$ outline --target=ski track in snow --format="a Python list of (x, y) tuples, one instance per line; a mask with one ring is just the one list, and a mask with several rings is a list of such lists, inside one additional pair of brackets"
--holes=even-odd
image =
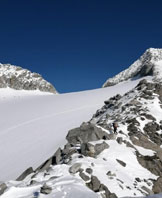
[(48, 115), (43, 116), (33, 119), (27, 121), (17, 125), (11, 127), (6, 130), (2, 131), (4, 132), (0, 134), (2, 135), (6, 135), (7, 132), (12, 131), (12, 130), (23, 126), (26, 125), (33, 123), (37, 121), (38, 121), (52, 117), (63, 115), (71, 112), (77, 112), (81, 110), (88, 109), (86, 108), (91, 108), (100, 106), (100, 104), (95, 104), (97, 105), (92, 105), (82, 106), (84, 107), (74, 109), (61, 112), (57, 113), (55, 113)]

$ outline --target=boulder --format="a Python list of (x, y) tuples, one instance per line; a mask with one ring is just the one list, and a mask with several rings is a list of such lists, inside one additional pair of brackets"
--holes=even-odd
[(87, 184), (88, 187), (95, 192), (99, 192), (100, 184), (100, 182), (96, 176), (91, 176), (91, 181), (88, 183)]
[(73, 174), (74, 174), (80, 171), (81, 167), (81, 163), (76, 163), (74, 164), (69, 168), (69, 172)]
[(40, 193), (45, 194), (50, 194), (52, 192), (52, 188), (46, 184), (44, 184), (41, 188)]
[(62, 151), (59, 147), (58, 149), (54, 154), (54, 155), (47, 160), (36, 169), (36, 171), (42, 171), (47, 170), (50, 166), (51, 165), (56, 165), (62, 162), (63, 158), (62, 157)]
[(91, 143), (85, 143), (81, 144), (81, 154), (83, 154), (85, 156), (96, 157), (98, 155), (104, 150), (110, 147), (109, 146), (104, 140), (102, 143), (93, 144)]
[(76, 128), (69, 131), (67, 136), (66, 137), (67, 141), (71, 144), (75, 145), (79, 143), (81, 144), (82, 143), (86, 143), (91, 141), (95, 141), (103, 139), (109, 139), (109, 135), (104, 131), (102, 129), (91, 123), (84, 123), (78, 128)]
[(59, 149), (57, 150), (52, 158), (52, 165), (54, 165), (59, 164), (62, 159), (62, 153), (61, 148), (57, 148)]
[(31, 167), (29, 168), (22, 173), (16, 180), (19, 181), (21, 181), (25, 179), (29, 174), (34, 173), (33, 168)]
[(91, 178), (84, 173), (85, 172), (80, 172), (79, 175), (84, 181), (87, 181)]
[(101, 184), (100, 187), (99, 191), (101, 192), (105, 192), (103, 193), (102, 193), (105, 198), (117, 198), (117, 196), (113, 193), (111, 193), (107, 187), (105, 185)]
[(94, 171), (90, 168), (87, 168), (86, 171), (88, 174), (92, 174), (93, 172)]
[(123, 140), (123, 138), (121, 137), (119, 137), (115, 140), (120, 144), (122, 144)]
[(162, 176), (162, 163), (157, 156), (153, 155), (155, 156), (144, 156), (137, 154), (137, 159), (138, 161), (141, 165), (142, 166), (148, 170), (152, 173), (158, 176)]
[(155, 194), (161, 193), (162, 191), (162, 176), (160, 177), (154, 182), (153, 189), (152, 189)]
[(0, 184), (0, 195), (2, 195), (5, 191), (7, 189), (7, 185), (5, 183), (1, 183), (3, 184)]
[(124, 167), (126, 167), (126, 163), (118, 159), (116, 159), (117, 162)]

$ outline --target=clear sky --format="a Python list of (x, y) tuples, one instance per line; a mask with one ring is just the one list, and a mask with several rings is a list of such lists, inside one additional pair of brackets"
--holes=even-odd
[(0, 63), (9, 63), (21, 66), (35, 72), (40, 73), (43, 77), (54, 85), (59, 92), (63, 93), (97, 88), (101, 87), (107, 78), (111, 77), (126, 68), (138, 58), (148, 47), (162, 48), (162, 0), (0, 0)]

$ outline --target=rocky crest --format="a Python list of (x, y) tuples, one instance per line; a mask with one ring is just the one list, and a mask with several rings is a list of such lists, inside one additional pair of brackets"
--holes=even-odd
[(112, 78), (110, 78), (104, 83), (103, 87), (105, 87), (112, 86), (121, 82), (129, 80), (133, 80), (135, 78), (139, 78), (145, 76), (152, 76), (154, 81), (156, 81), (161, 82), (162, 80), (162, 49), (158, 49), (150, 48), (151, 49), (147, 49), (145, 53), (136, 61), (127, 69), (121, 72)]
[(57, 93), (56, 89), (50, 83), (43, 79), (41, 75), (37, 73), (33, 73), (26, 69), (24, 69), (18, 66), (14, 66), (9, 64), (0, 64), (0, 88), (4, 88), (9, 87), (18, 90), (39, 90), (45, 92)]

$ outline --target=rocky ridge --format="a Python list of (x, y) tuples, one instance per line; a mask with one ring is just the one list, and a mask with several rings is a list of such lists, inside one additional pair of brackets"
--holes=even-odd
[(43, 79), (41, 75), (37, 73), (33, 73), (30, 71), (26, 69), (24, 69), (18, 66), (14, 66), (9, 64), (0, 64), (0, 88), (5, 88), (9, 87), (13, 89), (20, 90), (39, 90), (45, 92), (57, 93), (56, 89), (54, 88), (52, 84)]
[[(59, 181), (66, 181), (61, 187), (64, 194), (67, 178), (69, 183), (73, 181), (74, 189), (77, 182), (82, 186), (86, 186), (90, 191), (94, 192), (93, 197), (104, 198), (112, 198), (128, 196), (133, 197), (146, 196), (162, 192), (162, 188), (161, 184), (162, 178), (162, 122), (161, 118), (162, 112), (162, 84), (144, 80), (142, 80), (134, 89), (122, 96), (118, 94), (106, 101), (104, 106), (95, 113), (90, 121), (82, 124), (80, 127), (70, 130), (66, 137), (68, 142), (64, 147), (57, 150), (54, 155), (34, 171), (30, 168), (23, 173), (17, 180), (24, 180), (22, 181), (17, 181), (16, 188), (32, 188), (39, 194), (49, 194), (56, 193), (55, 189)], [(7, 182), (1, 186), (5, 192), (2, 196), (9, 192), (11, 188), (16, 185), (11, 182)], [(118, 134), (113, 134), (112, 122), (118, 122)]]
[(121, 82), (129, 80), (133, 80), (135, 78), (139, 78), (145, 76), (152, 76), (154, 81), (158, 82), (160, 81), (161, 83), (162, 75), (162, 49), (150, 48), (146, 50), (144, 54), (127, 69), (121, 72), (115, 76), (111, 78), (110, 78), (104, 83), (103, 87), (105, 87), (112, 86)]

